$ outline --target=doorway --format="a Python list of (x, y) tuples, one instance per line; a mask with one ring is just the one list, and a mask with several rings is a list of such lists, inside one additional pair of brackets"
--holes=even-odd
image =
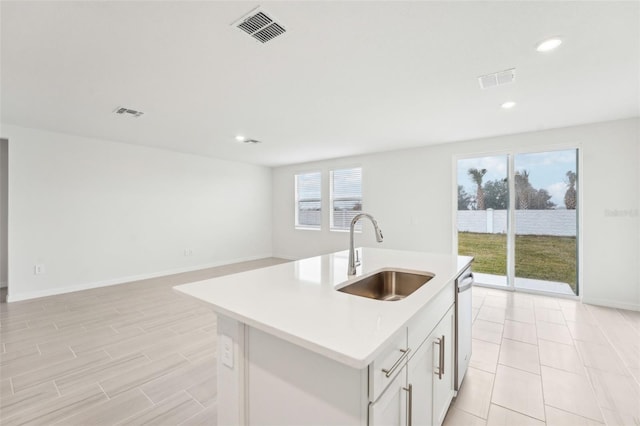
[(474, 269), (477, 283), (481, 285), (575, 297), (579, 294), (578, 269), (578, 193), (578, 149), (568, 149), (538, 152), (514, 153), (457, 159), (457, 195), (458, 199), (457, 220), (458, 254), (475, 256)]

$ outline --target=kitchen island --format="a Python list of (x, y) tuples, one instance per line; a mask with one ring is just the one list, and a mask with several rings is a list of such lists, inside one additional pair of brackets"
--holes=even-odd
[[(444, 383), (444, 398), (447, 408), (453, 394), (452, 364), (454, 280), (471, 262), (473, 258), (371, 248), (359, 248), (361, 263), (355, 276), (347, 276), (348, 252), (344, 251), (175, 287), (179, 291), (209, 304), (218, 315), (218, 424), (382, 424), (397, 417), (398, 423), (419, 418), (410, 408), (420, 400), (430, 407), (428, 415), (423, 413), (426, 424), (439, 423), (444, 414), (431, 403), (435, 396), (432, 385), (414, 388), (410, 372), (420, 356), (431, 361), (427, 373)], [(363, 277), (388, 268), (410, 272), (425, 272), (435, 275), (429, 282), (404, 299), (396, 301), (380, 301), (336, 291)], [(438, 327), (448, 330), (448, 339), (444, 333), (430, 340), (432, 332)], [(439, 371), (439, 376), (433, 374), (433, 364)]]

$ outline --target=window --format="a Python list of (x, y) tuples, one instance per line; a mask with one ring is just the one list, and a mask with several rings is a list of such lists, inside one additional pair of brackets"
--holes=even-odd
[[(351, 222), (354, 216), (362, 211), (362, 168), (352, 168), (348, 169), (333, 170), (330, 174), (331, 184), (331, 213), (330, 222), (332, 230), (348, 230)], [(358, 223), (357, 228), (361, 227)]]
[(314, 172), (295, 175), (296, 214), (296, 228), (309, 229), (320, 229), (322, 217), (321, 206), (321, 172)]

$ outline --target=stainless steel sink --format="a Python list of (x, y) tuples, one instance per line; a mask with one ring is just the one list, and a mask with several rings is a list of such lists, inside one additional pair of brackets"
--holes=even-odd
[(414, 292), (434, 277), (434, 275), (427, 273), (412, 273), (393, 270), (385, 270), (363, 278), (350, 284), (338, 289), (338, 291), (350, 294), (368, 298), (386, 301), (395, 301), (403, 299)]

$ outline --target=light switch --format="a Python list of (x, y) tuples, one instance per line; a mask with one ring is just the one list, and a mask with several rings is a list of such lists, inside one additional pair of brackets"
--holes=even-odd
[(228, 336), (223, 334), (221, 337), (221, 350), (222, 354), (221, 355), (222, 363), (232, 369), (233, 369), (233, 343), (232, 338)]

